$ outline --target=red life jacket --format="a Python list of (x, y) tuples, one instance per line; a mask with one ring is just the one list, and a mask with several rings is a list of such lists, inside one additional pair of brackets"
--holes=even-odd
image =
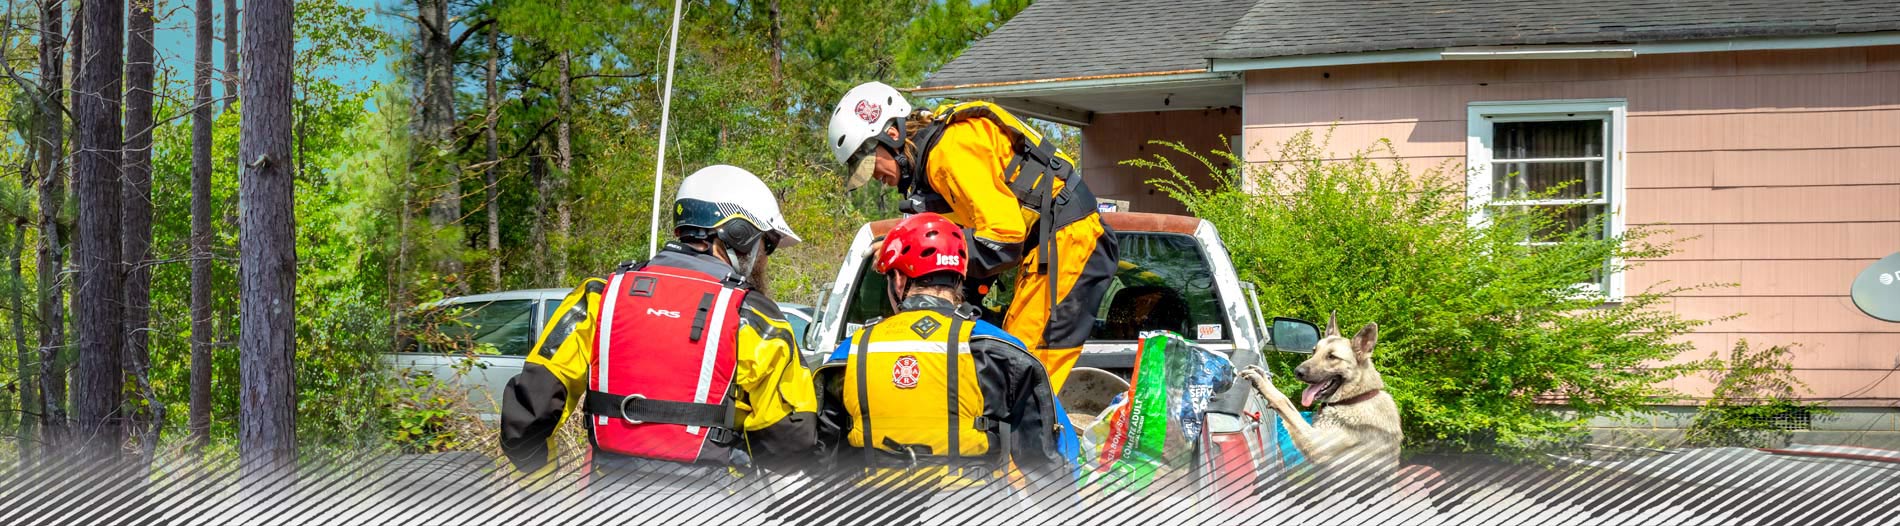
[(737, 333), (747, 288), (743, 281), (730, 276), (723, 278), (698, 270), (654, 264), (623, 266), (611, 277), (601, 301), (589, 387), (584, 406), (590, 420), (591, 437), (597, 449), (636, 457), (690, 463), (704, 460), (724, 462), (727, 458), (726, 449), (736, 442), (745, 416), (733, 404), (741, 393), (733, 384)]

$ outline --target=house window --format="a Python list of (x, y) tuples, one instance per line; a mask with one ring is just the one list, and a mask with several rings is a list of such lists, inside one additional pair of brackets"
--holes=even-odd
[[(1550, 244), (1581, 229), (1590, 228), (1587, 234), (1598, 239), (1620, 235), (1624, 226), (1620, 211), (1625, 191), (1623, 160), (1625, 102), (1620, 100), (1489, 102), (1471, 103), (1468, 116), (1468, 196), (1475, 212), (1470, 221), (1480, 225), (1493, 211), (1508, 207), (1547, 208), (1559, 219), (1554, 225), (1525, 235), (1523, 243), (1534, 246)], [(1594, 281), (1578, 284), (1583, 292), (1604, 295), (1613, 302), (1622, 298), (1621, 273), (1607, 272), (1619, 262), (1607, 261)]]

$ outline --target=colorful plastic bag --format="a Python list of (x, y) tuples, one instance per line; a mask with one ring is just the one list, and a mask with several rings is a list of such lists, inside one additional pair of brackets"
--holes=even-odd
[(1185, 468), (1192, 460), (1193, 445), (1199, 442), (1204, 428), (1204, 412), (1212, 396), (1230, 387), (1234, 374), (1231, 362), (1223, 355), (1200, 347), (1184, 337), (1171, 332), (1160, 331), (1141, 334), (1130, 392), (1116, 404), (1106, 410), (1092, 431), (1101, 433), (1094, 477), (1090, 481), (1112, 489), (1140, 490), (1151, 484), (1162, 470)]

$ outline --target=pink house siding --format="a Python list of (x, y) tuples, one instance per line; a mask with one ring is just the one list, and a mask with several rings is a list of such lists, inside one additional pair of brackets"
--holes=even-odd
[[(1240, 136), (1241, 128), (1241, 113), (1236, 107), (1177, 111), (1098, 114), (1083, 132), (1080, 164), (1092, 191), (1100, 198), (1130, 201), (1132, 211), (1185, 214), (1185, 207), (1145, 182), (1163, 175), (1157, 171), (1121, 166), (1120, 162), (1133, 158), (1150, 158), (1154, 153), (1172, 152), (1164, 148), (1146, 144), (1151, 140), (1179, 141), (1198, 153), (1230, 148), (1222, 139)], [(1174, 161), (1190, 174), (1201, 174), (1197, 162), (1180, 154), (1171, 154)], [(1212, 185), (1211, 179), (1200, 179), (1204, 185)]]
[[(1686, 239), (1672, 257), (1648, 262), (1627, 274), (1627, 289), (1634, 292), (1664, 283), (1730, 282), (1739, 286), (1682, 294), (1672, 304), (1683, 315), (1708, 319), (1741, 312), (1745, 317), (1715, 323), (1689, 338), (1699, 349), (1686, 357), (1703, 358), (1744, 338), (1757, 345), (1799, 343), (1795, 366), (1819, 398), (1838, 399), (1838, 405), (1890, 405), (1900, 398), (1900, 346), (1900, 325), (1868, 318), (1853, 307), (1846, 290), (1857, 271), (1900, 248), (1900, 46), (1841, 49), (1657, 55), (1608, 60), (1457, 61), (1256, 71), (1246, 74), (1243, 135), (1249, 161), (1264, 160), (1273, 144), (1301, 131), (1333, 129), (1332, 150), (1342, 153), (1390, 138), (1405, 162), (1418, 166), (1464, 162), (1467, 108), (1474, 101), (1621, 98), (1627, 100), (1626, 200), (1621, 206), (1629, 225), (1664, 225)], [(1695, 393), (1706, 392), (1706, 381), (1685, 378), (1674, 386)]]

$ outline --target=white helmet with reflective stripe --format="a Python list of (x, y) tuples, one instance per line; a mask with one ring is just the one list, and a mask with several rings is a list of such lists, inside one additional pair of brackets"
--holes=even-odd
[(722, 229), (732, 220), (743, 220), (762, 233), (775, 233), (773, 241), (779, 248), (797, 245), (801, 240), (783, 218), (774, 193), (755, 175), (744, 169), (728, 165), (713, 165), (701, 169), (686, 177), (679, 187), (674, 206), (675, 233), (684, 228)]
[(881, 136), (891, 120), (904, 120), (912, 111), (912, 106), (898, 90), (880, 82), (869, 82), (857, 86), (848, 91), (835, 109), (828, 127), (827, 139), (837, 161), (850, 169), (849, 162), (853, 156), (862, 149), (865, 142)]

